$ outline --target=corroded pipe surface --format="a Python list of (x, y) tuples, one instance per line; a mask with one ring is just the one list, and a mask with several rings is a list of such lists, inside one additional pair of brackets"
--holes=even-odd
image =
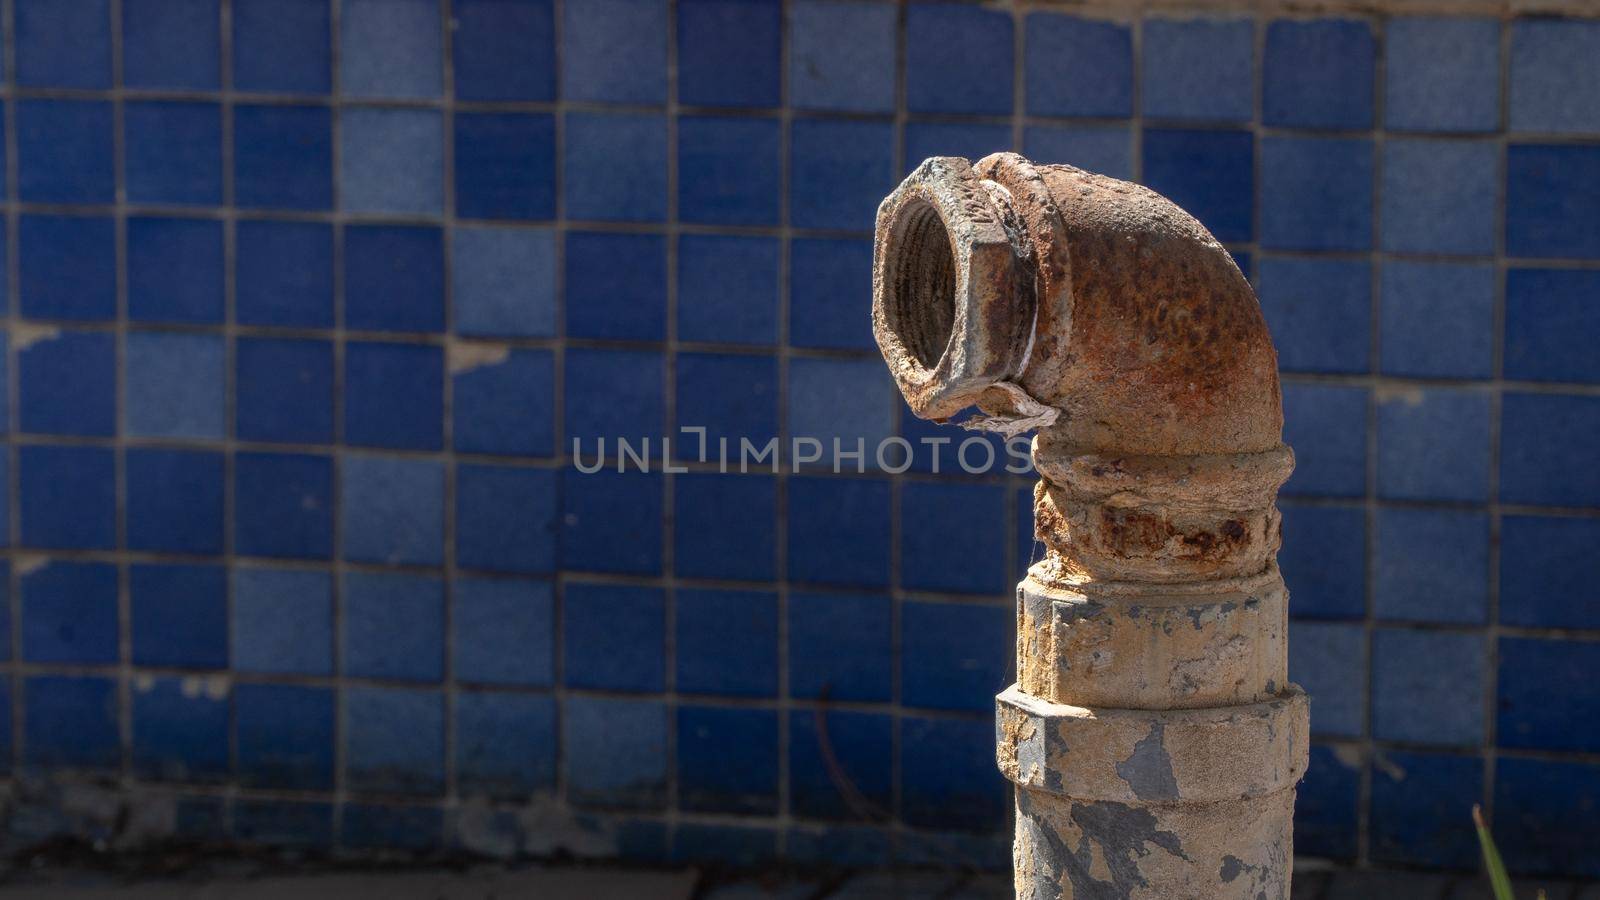
[(994, 426), (1041, 424), (1034, 441), (1036, 535), (1047, 551), (1018, 587), (1017, 683), (997, 697), (997, 760), (1016, 787), (1015, 879), (1018, 898), (1288, 898), (1294, 791), (1308, 760), (1306, 697), (1286, 679), (1286, 593), (1275, 563), (1280, 523), (1274, 497), (1294, 465), (1284, 444), (1276, 358), (1258, 302), (1228, 253), (1196, 219), (1149, 189), (1062, 165), (1036, 167), (1016, 154), (994, 154), (974, 166), (959, 158), (929, 158), (879, 208), (875, 248), (873, 325), (884, 358), (914, 413), (940, 421), (976, 404)]

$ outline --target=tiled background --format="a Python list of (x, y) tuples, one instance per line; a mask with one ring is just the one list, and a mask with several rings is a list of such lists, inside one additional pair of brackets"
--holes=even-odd
[[(99, 0), (4, 0), (5, 499), (9, 602), (0, 758), (24, 798), (38, 780), (91, 781), (165, 810), (180, 835), (315, 846), (616, 851), (640, 858), (1006, 863), (1007, 789), (992, 765), (991, 695), (1010, 680), (1011, 586), (1034, 555), (1024, 477), (942, 474), (744, 474), (579, 474), (569, 466), (573, 438), (661, 435), (695, 423), (732, 437), (950, 435), (908, 417), (867, 331), (869, 233), (877, 201), (923, 156), (1008, 149), (1148, 182), (1200, 216), (1255, 278), (1286, 372), (1287, 436), (1301, 463), (1283, 498), (1295, 677), (1314, 695), (1312, 767), (1300, 793), (1297, 848), (1306, 854), (1428, 866), (1471, 867), (1470, 804), (1485, 803), (1516, 869), (1600, 874), (1600, 51), (1600, 22), (1561, 19), (1115, 16), (1051, 8), (794, 0)], [(7, 846), (99, 827), (51, 793), (10, 817)]]

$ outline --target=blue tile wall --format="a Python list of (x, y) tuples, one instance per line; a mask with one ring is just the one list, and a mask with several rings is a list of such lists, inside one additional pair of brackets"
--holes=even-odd
[[(6, 58), (0, 350), (0, 491), (6, 690), (0, 692), (1, 771), (72, 769), (176, 791), (185, 836), (317, 849), (431, 849), (462, 844), (464, 804), (491, 800), (496, 839), (524, 841), (523, 804), (564, 803), (640, 860), (926, 862), (951, 845), (1004, 865), (1005, 785), (993, 768), (990, 698), (1012, 678), (1012, 584), (1034, 558), (1029, 475), (960, 473), (959, 433), (912, 418), (894, 391), (870, 337), (868, 294), (876, 204), (922, 157), (1016, 150), (1151, 185), (1200, 217), (1255, 282), (1284, 374), (1285, 434), (1298, 459), (1282, 503), (1294, 677), (1312, 693), (1314, 746), (1297, 813), (1301, 853), (1421, 867), (1471, 867), (1474, 849), (1457, 824), (1472, 801), (1490, 805), (1508, 861), (1523, 871), (1595, 874), (1596, 689), (1600, 410), (1600, 273), (1600, 23), (1579, 18), (1071, 9), (1057, 5), (867, 0), (17, 0), (0, 6)], [(792, 446), (738, 470), (739, 443), (798, 437), (867, 447), (860, 468), (794, 467)], [(616, 471), (619, 437), (653, 469)], [(872, 453), (889, 436), (915, 444), (911, 459)], [(604, 437), (611, 466), (579, 472)]]

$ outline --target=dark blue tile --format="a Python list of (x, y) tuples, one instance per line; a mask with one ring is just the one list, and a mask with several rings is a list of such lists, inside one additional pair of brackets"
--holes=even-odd
[(553, 231), (498, 227), (457, 227), (453, 231), (452, 311), (455, 331), (462, 334), (488, 336), (549, 336), (555, 334), (557, 318), (556, 271), (556, 241)]
[(232, 581), (232, 621), (231, 658), (233, 667), (240, 672), (311, 675), (329, 675), (333, 673), (334, 620), (333, 581), (328, 571), (271, 568), (234, 567)]
[(131, 659), (134, 665), (205, 669), (221, 669), (229, 666), (229, 638), (227, 572), (222, 566), (134, 564), (129, 569)]
[(459, 464), (456, 475), (456, 511), (455, 536), (457, 565), (467, 568), (523, 573), (546, 573), (556, 569), (558, 530), (558, 473), (553, 469)]
[(243, 91), (314, 94), (327, 93), (331, 83), (330, 19), (329, 0), (234, 0), (232, 11), (234, 88)]
[(1507, 149), (1505, 252), (1513, 256), (1546, 258), (1565, 257), (1600, 258), (1600, 219), (1593, 215), (1592, 195), (1600, 186), (1600, 146), (1511, 144)]
[(719, 590), (679, 590), (676, 595), (675, 622), (676, 689), (681, 693), (755, 697), (776, 697), (779, 682), (778, 663), (779, 624), (775, 592)]
[[(1105, 117), (1127, 117), (1133, 112), (1133, 56), (1131, 30), (1125, 23), (1043, 12), (1029, 14), (1026, 21), (1026, 109), (1030, 115)], [(986, 76), (994, 80), (994, 72)]]
[(1142, 33), (1142, 106), (1145, 117), (1236, 122), (1248, 122), (1253, 118), (1255, 93), (1254, 43), (1255, 22), (1247, 17), (1217, 17), (1213, 18), (1151, 19), (1144, 22)]
[(555, 654), (553, 593), (550, 582), (522, 579), (459, 578), (453, 582), (452, 618), (453, 638), (453, 673), (458, 680), (474, 683), (546, 687), (553, 683)]
[(1497, 130), (1499, 123), (1500, 24), (1496, 19), (1456, 17), (1399, 17), (1388, 20), (1385, 30), (1385, 122), (1391, 130), (1483, 132)]
[(935, 122), (910, 122), (905, 127), (904, 167), (908, 173), (925, 159), (935, 156), (959, 156), (974, 162), (989, 154), (1013, 149), (1012, 129), (1007, 125), (975, 123)]
[(887, 594), (830, 594), (792, 593), (788, 610), (789, 693), (794, 698), (832, 701), (889, 701), (892, 696), (893, 664), (892, 601)]
[(455, 115), (455, 213), (462, 218), (493, 219), (551, 219), (555, 214), (554, 162), (554, 120), (549, 114), (488, 113), (459, 113)]
[(1415, 377), (1487, 378), (1492, 375), (1496, 273), (1492, 265), (1408, 262), (1389, 260), (1383, 265), (1380, 282), (1379, 362), (1384, 374)]
[(1600, 746), (1600, 685), (1593, 676), (1600, 664), (1600, 644), (1565, 640), (1502, 637), (1498, 646), (1498, 746), (1512, 748), (1591, 752)]
[(137, 678), (130, 698), (131, 714), (131, 762), (134, 772), (141, 778), (159, 781), (199, 782), (220, 781), (229, 775), (229, 702), (226, 693), (195, 689), (189, 678), (162, 677), (149, 679)]
[(343, 847), (387, 851), (418, 851), (437, 850), (443, 847), (444, 813), (437, 806), (418, 806), (346, 803), (342, 808), (340, 839)]
[(1353, 748), (1314, 745), (1310, 748), (1308, 769), (1298, 788), (1294, 814), (1294, 833), (1297, 851), (1305, 854), (1337, 859), (1352, 859), (1356, 856), (1358, 841), (1358, 807), (1360, 800), (1361, 768), (1360, 751)]
[(1370, 367), (1372, 271), (1366, 260), (1266, 257), (1258, 261), (1256, 284), (1262, 310), (1270, 328), (1282, 370), (1333, 373), (1366, 373)]
[(1005, 606), (906, 601), (902, 607), (900, 628), (901, 692), (904, 705), (936, 709), (983, 711), (991, 709), (996, 694), (1005, 688), (1013, 661), (1013, 611)]
[(120, 761), (117, 684), (111, 678), (64, 676), (32, 676), (24, 682), (24, 763), (50, 769), (69, 768), (115, 770)]
[(1600, 628), (1600, 604), (1575, 600), (1590, 595), (1590, 585), (1600, 582), (1600, 556), (1593, 551), (1600, 543), (1600, 519), (1507, 515), (1502, 518), (1500, 540), (1499, 611), (1502, 624), (1548, 628)]
[(664, 434), (663, 358), (657, 351), (582, 349), (574, 348), (565, 353), (565, 384), (564, 429), (567, 439), (591, 455), (597, 451), (608, 460), (615, 460), (618, 440), (626, 439), (637, 451), (646, 438), (655, 446)]
[(344, 560), (394, 565), (399, 564), (438, 565), (444, 561), (445, 473), (443, 464), (438, 461), (348, 454), (341, 457), (340, 482), (340, 529), (342, 553)]
[(20, 547), (112, 550), (116, 543), (115, 512), (116, 503), (114, 454), (112, 450), (99, 447), (28, 445), (17, 448), (20, 467), (19, 483)]
[(775, 710), (682, 706), (677, 713), (678, 748), (676, 753), (680, 808), (687, 811), (741, 815), (771, 815), (777, 813), (779, 786), (779, 741), (778, 714)]
[(344, 366), (344, 441), (354, 445), (427, 450), (437, 450), (442, 446), (443, 408), (443, 353), (437, 346), (367, 342), (353, 342), (346, 344)]
[(328, 457), (296, 454), (239, 453), (235, 459), (234, 518), (234, 551), (241, 555), (252, 556), (328, 558), (332, 548), (332, 464)]
[(1260, 241), (1264, 247), (1299, 250), (1365, 250), (1372, 246), (1373, 143), (1365, 138), (1263, 137), (1261, 149), (1261, 198)]
[(440, 0), (340, 0), (340, 90), (350, 96), (394, 98), (434, 98), (441, 94), (443, 81)]
[(1262, 112), (1264, 124), (1297, 127), (1364, 129), (1373, 124), (1375, 43), (1371, 25), (1364, 20), (1346, 19), (1295, 20), (1279, 19), (1268, 24), (1264, 54)]
[(1374, 613), (1382, 619), (1482, 625), (1487, 619), (1488, 604), (1490, 528), (1485, 513), (1452, 510), (1381, 507), (1377, 515), (1373, 583)]
[(742, 440), (760, 448), (778, 437), (778, 361), (772, 356), (681, 353), (676, 358), (676, 423), (678, 431), (676, 456), (681, 459), (717, 460), (736, 459), (743, 448)]
[(1255, 141), (1251, 132), (1227, 130), (1179, 130), (1146, 128), (1143, 139), (1144, 183), (1173, 201), (1200, 221), (1221, 241), (1250, 241), (1254, 235), (1253, 224)]
[(444, 195), (443, 117), (438, 110), (346, 107), (340, 113), (341, 142), (339, 204), (342, 209), (362, 213), (438, 215), (443, 211)]
[(15, 119), (18, 174), (17, 195), (23, 201), (66, 204), (112, 203), (115, 195), (115, 171), (113, 155), (113, 116), (111, 104), (105, 102), (49, 99), (23, 99), (15, 103)]
[(481, 101), (547, 101), (555, 99), (553, 0), (455, 0), (451, 6), (455, 97), (460, 100)]
[(444, 671), (445, 600), (443, 584), (437, 577), (394, 572), (347, 572), (343, 576), (341, 665), (344, 676), (435, 683), (441, 682)]
[(774, 107), (780, 105), (781, 5), (777, 0), (680, 0), (677, 10), (677, 102), (695, 106)]
[(1361, 623), (1350, 624), (1296, 621), (1289, 625), (1289, 640), (1296, 650), (1290, 657), (1289, 677), (1306, 691), (1311, 700), (1311, 731), (1313, 735), (1344, 737), (1362, 737), (1367, 691), (1367, 637)]
[(1133, 176), (1131, 131), (1127, 125), (1028, 125), (1024, 133), (1024, 154), (1041, 163), (1068, 163), (1086, 170), (1129, 181)]
[(791, 242), (790, 273), (790, 343), (794, 346), (840, 349), (871, 349), (875, 347), (868, 317), (862, 315), (858, 287), (871, 281), (873, 244), (867, 239), (795, 239)]
[(112, 39), (109, 0), (20, 0), (15, 4), (14, 44), (16, 51), (16, 81), (20, 86), (102, 89), (112, 87)]
[(154, 449), (128, 448), (125, 452), (125, 487), (126, 543), (130, 550), (201, 554), (223, 553), (225, 473), (222, 453)]
[(221, 221), (135, 217), (127, 219), (127, 298), (129, 318), (135, 321), (222, 324), (225, 314), (224, 234)]
[(236, 342), (235, 373), (235, 433), (242, 440), (305, 443), (327, 443), (333, 439), (333, 345), (330, 341), (241, 337)]
[[(565, 100), (660, 105), (667, 99), (667, 42), (670, 36), (666, 0), (595, 0), (584, 3), (563, 5), (561, 92)], [(618, 65), (617, 60), (627, 60), (627, 65)]]
[(1507, 378), (1533, 381), (1600, 382), (1600, 360), (1593, 351), (1592, 337), (1600, 327), (1600, 308), (1591, 301), (1600, 294), (1600, 272), (1585, 270), (1518, 269), (1507, 272), (1506, 288), (1504, 373)]
[(1379, 739), (1416, 743), (1479, 746), (1484, 739), (1483, 702), (1488, 647), (1482, 633), (1431, 631), (1379, 628), (1373, 633), (1371, 698), (1373, 733)]
[(658, 588), (576, 583), (567, 583), (563, 608), (564, 681), (567, 687), (618, 691), (661, 692), (665, 683), (665, 593)]
[(1367, 540), (1365, 511), (1359, 508), (1283, 504), (1281, 508), (1283, 544), (1277, 558), (1290, 595), (1290, 612), (1297, 618), (1334, 619), (1363, 619), (1366, 613), (1366, 589), (1362, 578), (1349, 577), (1351, 572), (1364, 572)]
[(291, 789), (332, 789), (333, 783), (335, 716), (335, 699), (332, 691), (321, 687), (255, 684), (238, 684), (234, 690), (235, 735), (238, 777), (243, 786)]
[(391, 225), (351, 225), (344, 231), (344, 327), (367, 331), (440, 331), (444, 324), (444, 269), (442, 232), (439, 228)]
[(877, 201), (894, 188), (894, 137), (893, 124), (887, 121), (798, 119), (791, 124), (790, 223), (800, 228), (871, 230)]
[(821, 464), (829, 465), (833, 458), (832, 450), (835, 440), (848, 452), (864, 446), (866, 467), (875, 466), (878, 443), (893, 435), (895, 428), (895, 410), (898, 402), (879, 359), (796, 358), (790, 361), (787, 403), (789, 432), (797, 439), (811, 438), (820, 443)]
[(241, 208), (268, 209), (324, 210), (332, 207), (333, 191), (331, 113), (326, 107), (316, 107), (239, 105), (234, 108), (234, 166), (235, 204)]
[(1384, 144), (1382, 203), (1383, 249), (1395, 252), (1492, 255), (1496, 236), (1499, 150), (1495, 143), (1428, 139), (1389, 139)]
[(675, 571), (679, 576), (768, 581), (775, 577), (775, 546), (776, 482), (769, 475), (697, 473), (678, 476), (674, 482)]
[(456, 749), (454, 753), (458, 790), (465, 795), (487, 795), (525, 802), (528, 795), (550, 792), (555, 786), (557, 766), (557, 709), (554, 697), (508, 693), (462, 692), (455, 700)]
[(789, 785), (793, 812), (807, 818), (858, 820), (887, 820), (892, 806), (892, 771), (893, 723), (888, 715), (843, 711), (826, 711), (820, 706), (814, 710), (796, 710), (790, 713), (790, 752)]
[(841, 478), (789, 478), (788, 483), (788, 574), (793, 581), (879, 586), (889, 584), (890, 538), (890, 494), (888, 482), (875, 479)]
[(661, 808), (667, 797), (667, 755), (668, 735), (666, 706), (658, 701), (571, 697), (564, 705), (563, 749), (568, 768), (567, 795), (573, 804), (625, 808)]
[(1507, 393), (1503, 397), (1499, 480), (1501, 501), (1556, 506), (1600, 506), (1600, 472), (1593, 467), (1593, 448), (1600, 444), (1600, 398)]
[(1592, 135), (1600, 132), (1600, 77), (1590, 62), (1600, 53), (1600, 23), (1578, 19), (1546, 19), (1528, 18), (1511, 23), (1511, 51), (1509, 99), (1509, 121), (1511, 130)]
[(790, 104), (796, 108), (862, 112), (893, 112), (894, 106), (897, 11), (892, 3), (840, 3), (799, 0), (789, 5), (789, 64), (788, 91)]
[(905, 62), (906, 106), (910, 111), (921, 112), (1010, 115), (1013, 107), (1013, 20), (1010, 12), (952, 3), (911, 4), (905, 12)]
[(772, 344), (776, 338), (779, 282), (779, 243), (776, 239), (761, 237), (685, 234), (678, 239), (678, 335), (681, 340), (751, 344)]
[(164, 102), (129, 102), (124, 105), (125, 167), (125, 189), (130, 203), (208, 206), (220, 205), (222, 198), (221, 111), (216, 103)]
[(949, 719), (924, 719), (907, 717), (900, 720), (901, 817), (912, 826), (991, 832), (1000, 831), (1011, 814), (1011, 787), (1002, 779), (993, 778), (993, 724), (987, 720)]
[(241, 799), (234, 804), (233, 823), (233, 837), (247, 845), (254, 844), (275, 847), (325, 848), (333, 843), (333, 807), (326, 803), (276, 800), (253, 800)]
[(235, 316), (239, 323), (249, 325), (326, 328), (333, 325), (333, 233), (330, 225), (319, 223), (244, 220), (236, 223), (235, 276)]
[(1511, 871), (1580, 874), (1589, 878), (1600, 874), (1600, 832), (1593, 828), (1594, 807), (1592, 799), (1600, 788), (1600, 767), (1590, 762), (1499, 757), (1496, 762), (1494, 810), (1494, 837)]
[(778, 859), (776, 831), (768, 828), (755, 828), (693, 823), (686, 822), (675, 828), (672, 860), (676, 863), (693, 863), (753, 869), (774, 864)]
[(1459, 823), (1469, 820), (1473, 808), (1482, 800), (1484, 764), (1480, 758), (1385, 750), (1372, 767), (1371, 808), (1371, 856), (1383, 862), (1469, 870), (1477, 865), (1480, 851), (1474, 835)]
[(634, 574), (656, 574), (662, 570), (663, 486), (659, 473), (602, 471), (590, 474), (568, 469), (563, 474), (563, 511), (560, 556), (563, 569)]
[(123, 85), (133, 88), (216, 90), (220, 84), (220, 29), (219, 0), (122, 0), (123, 54)]
[(118, 569), (112, 564), (52, 561), (20, 577), (21, 659), (31, 663), (109, 664), (118, 661)]
[(49, 319), (110, 320), (116, 318), (116, 232), (112, 219), (67, 216), (23, 215), (20, 222), (19, 241), (19, 277), (20, 311), (24, 316)]
[(1290, 383), (1283, 387), (1285, 418), (1284, 442), (1296, 450), (1296, 469), (1283, 491), (1288, 495), (1359, 496), (1365, 494), (1366, 472), (1366, 435), (1368, 391), (1362, 388)]
[[(998, 486), (951, 483), (916, 483), (902, 486), (900, 555), (901, 583), (910, 589), (1002, 594), (1008, 591), (1010, 578), (1006, 567), (1005, 512), (1004, 489)], [(951, 541), (964, 548), (961, 554), (950, 554)]]
[(660, 340), (665, 337), (667, 298), (667, 241), (662, 235), (572, 232), (566, 238), (566, 330), (570, 336), (619, 340)]
[(1483, 389), (1443, 388), (1409, 388), (1381, 394), (1377, 404), (1377, 489), (1380, 496), (1389, 499), (1463, 501), (1488, 500), (1490, 464), (1490, 417), (1491, 395)]
[(18, 393), (20, 430), (26, 433), (109, 436), (117, 432), (116, 402), (117, 382), (115, 335), (107, 332), (57, 331), (53, 337), (46, 331), (44, 339), (17, 350)]
[(649, 114), (593, 113), (569, 112), (565, 121), (563, 185), (567, 218), (579, 220), (615, 221), (664, 221), (668, 203), (667, 124), (665, 116)]
[(685, 116), (678, 119), (678, 215), (685, 222), (727, 225), (777, 225), (780, 216), (782, 135), (780, 122), (773, 119), (696, 117)]
[(445, 781), (445, 729), (443, 696), (438, 692), (410, 688), (347, 688), (344, 693), (344, 755), (345, 785), (352, 791), (426, 795), (442, 793)]
[(484, 361), (467, 365), (453, 364), (452, 442), (456, 450), (464, 452), (524, 456), (550, 456), (555, 450), (554, 420), (554, 359), (549, 350), (484, 347), (483, 352), (491, 355)]

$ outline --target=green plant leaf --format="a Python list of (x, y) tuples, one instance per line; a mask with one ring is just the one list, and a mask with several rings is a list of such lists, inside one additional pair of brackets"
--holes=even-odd
[(1495, 845), (1491, 834), (1483, 819), (1480, 807), (1475, 804), (1471, 810), (1485, 865), (1495, 900), (1514, 900), (1513, 888), (1500, 855)]

